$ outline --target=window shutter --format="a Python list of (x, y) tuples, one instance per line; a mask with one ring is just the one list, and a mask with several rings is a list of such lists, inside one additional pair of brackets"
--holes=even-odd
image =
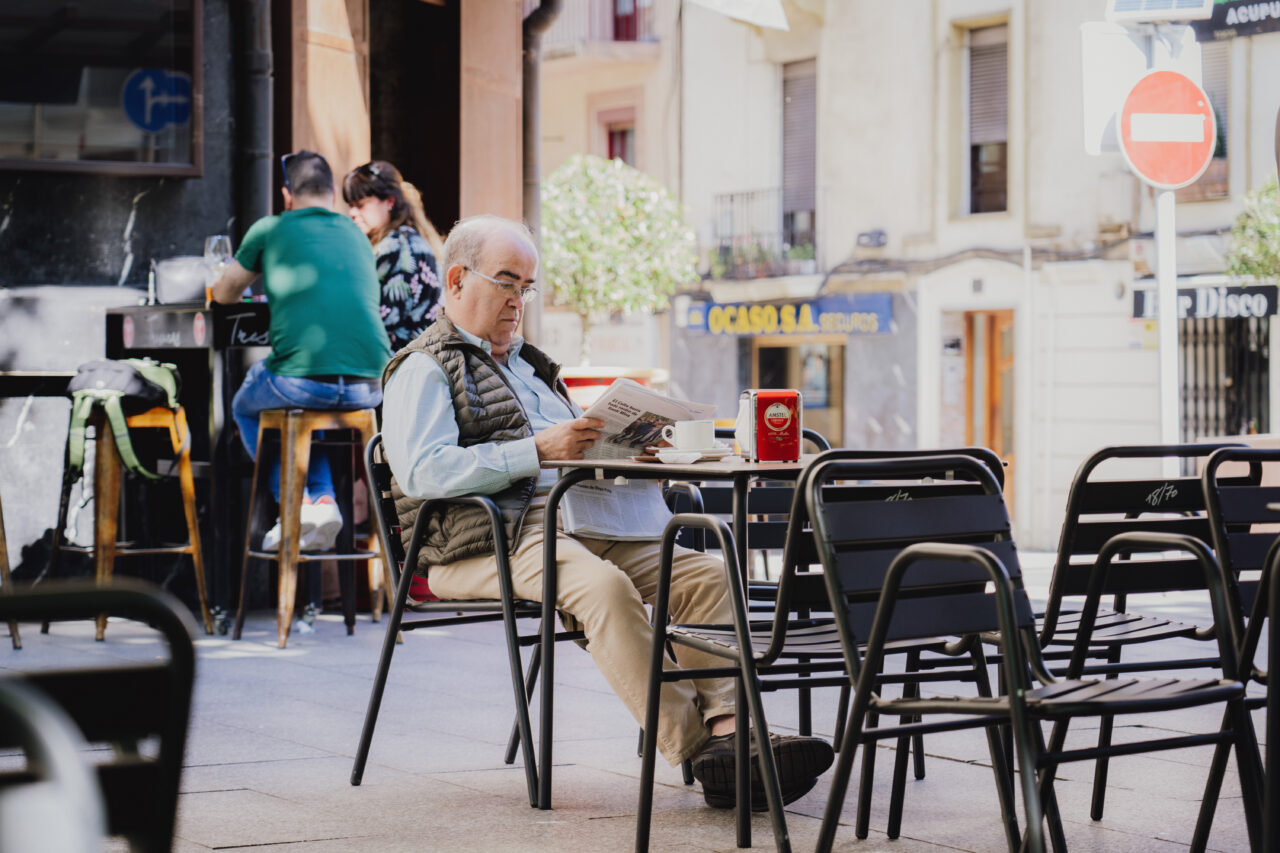
[(969, 140), (971, 145), (1008, 142), (1008, 96), (1007, 27), (1002, 25), (974, 30), (970, 34), (969, 65)]
[(1229, 56), (1231, 40), (1209, 42), (1201, 46), (1202, 56), (1202, 86), (1213, 108), (1218, 126), (1218, 135), (1221, 147), (1215, 151), (1215, 156), (1226, 157), (1228, 147), (1228, 100), (1230, 69)]
[(782, 177), (783, 213), (815, 210), (816, 158), (816, 60), (808, 60), (783, 65), (783, 164)]

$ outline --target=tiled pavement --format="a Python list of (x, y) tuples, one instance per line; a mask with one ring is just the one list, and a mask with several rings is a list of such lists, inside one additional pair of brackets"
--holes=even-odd
[[(275, 649), (273, 615), (253, 614), (242, 639), (201, 637), (193, 715), (180, 801), (176, 850), (299, 851), (613, 851), (633, 846), (640, 763), (635, 753), (637, 728), (583, 652), (562, 646), (557, 658), (554, 810), (529, 809), (521, 766), (501, 763), (512, 710), (499, 627), (471, 626), (410, 634), (396, 653), (364, 784), (352, 788), (348, 778), (383, 632), (363, 614), (353, 637), (347, 637), (338, 616), (321, 616), (314, 634), (294, 634), (286, 650)], [(927, 778), (908, 781), (902, 838), (890, 842), (885, 835), (891, 750), (881, 748), (869, 839), (857, 841), (852, 830), (856, 793), (847, 801), (837, 851), (996, 851), (1005, 849), (984, 738), (978, 732), (926, 738)], [(1064, 767), (1057, 787), (1072, 851), (1176, 851), (1186, 847), (1192, 834), (1210, 749), (1203, 748), (1113, 760), (1105, 819), (1095, 824), (1088, 817), (1091, 765)], [(659, 763), (652, 845), (653, 851), (729, 851), (735, 849), (732, 812), (708, 809), (696, 787), (684, 787), (678, 770)], [(155, 642), (143, 627), (112, 622), (105, 643), (93, 643), (90, 624), (57, 624), (47, 637), (26, 625), (24, 651), (0, 650), (0, 669), (62, 665), (83, 659), (138, 658), (156, 654)], [(1248, 848), (1234, 767), (1228, 774), (1209, 849), (1240, 852)], [(787, 808), (794, 849), (812, 850), (828, 790), (825, 778), (812, 793)], [(795, 698), (784, 694), (765, 697), (773, 729), (795, 731)], [(1151, 723), (1190, 731), (1217, 727), (1213, 712), (1188, 712)], [(815, 696), (816, 730), (829, 737), (834, 728), (835, 690), (823, 690)], [(1032, 593), (1047, 588), (1047, 557), (1026, 556)], [(752, 821), (756, 848), (773, 848), (767, 814)], [(1170, 598), (1161, 605), (1180, 613), (1194, 612), (1195, 603)], [(1129, 721), (1116, 737), (1141, 737), (1142, 721)], [(1081, 744), (1094, 734), (1093, 725), (1073, 729)]]

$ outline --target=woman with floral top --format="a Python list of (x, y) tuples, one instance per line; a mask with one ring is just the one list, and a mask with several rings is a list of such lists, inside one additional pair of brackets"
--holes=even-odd
[(424, 213), (419, 192), (387, 161), (371, 161), (351, 171), (343, 180), (343, 196), (353, 221), (370, 239), (376, 258), (376, 266), (381, 284), (380, 313), (394, 352), (413, 340), (435, 320), (442, 291), (436, 261), (442, 244), (441, 238)]

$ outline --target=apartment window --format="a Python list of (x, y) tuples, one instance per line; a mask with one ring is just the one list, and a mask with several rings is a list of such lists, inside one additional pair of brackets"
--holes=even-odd
[(1194, 183), (1177, 191), (1177, 201), (1194, 201), (1225, 198), (1229, 197), (1228, 142), (1228, 119), (1231, 40), (1209, 41), (1201, 45), (1202, 65), (1202, 87), (1208, 97), (1215, 114), (1217, 136), (1213, 157), (1204, 174)]
[(798, 250), (804, 246), (810, 252), (815, 244), (816, 183), (816, 60), (807, 60), (783, 65), (783, 142), (782, 187), (783, 241), (789, 249)]
[(1008, 155), (1008, 96), (1007, 25), (970, 29), (967, 34), (967, 89), (966, 96), (967, 130), (968, 213), (975, 213), (1007, 211)]
[(0, 168), (166, 175), (198, 175), (200, 171), (200, 37), (201, 0), (134, 0), (128, 3), (75, 4), (59, 0), (29, 0), (7, 4), (0, 20)]
[(619, 159), (631, 166), (635, 167), (635, 132), (634, 123), (628, 122), (626, 123), (612, 123), (606, 126), (607, 148), (607, 159)]

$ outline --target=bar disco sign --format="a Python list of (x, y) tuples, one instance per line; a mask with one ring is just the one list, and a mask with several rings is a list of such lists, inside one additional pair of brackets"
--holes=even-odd
[(798, 335), (841, 334), (846, 335), (889, 334), (892, 317), (892, 299), (889, 293), (869, 294), (836, 294), (798, 303), (692, 303), (687, 310), (685, 328), (716, 335)]

